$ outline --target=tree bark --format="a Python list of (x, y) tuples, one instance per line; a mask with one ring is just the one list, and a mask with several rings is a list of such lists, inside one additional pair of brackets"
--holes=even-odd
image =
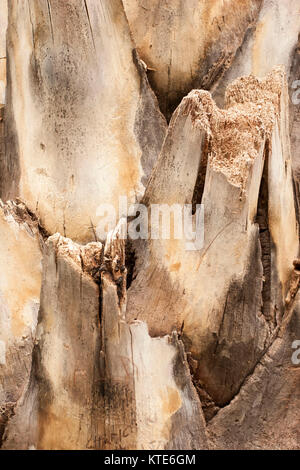
[[(0, 449), (172, 449), (300, 449), (300, 377), (296, 343), (300, 342), (299, 177), (299, 104), (297, 100), (300, 18), (296, 2), (262, 0), (170, 2), (125, 0), (32, 0), (8, 3), (7, 43), (5, 37), (7, 2), (0, 0), (1, 25), (0, 46), (0, 319)], [(149, 216), (148, 234), (157, 229), (151, 210), (158, 204), (174, 209), (188, 205), (195, 212), (202, 204), (204, 227), (203, 244), (193, 245), (185, 232), (176, 238), (175, 213), (170, 215), (170, 237), (126, 238), (126, 232), (142, 221), (143, 213), (123, 214), (118, 198), (126, 196), (130, 203), (143, 204)], [(106, 238), (99, 237), (97, 229), (104, 203), (118, 215)]]

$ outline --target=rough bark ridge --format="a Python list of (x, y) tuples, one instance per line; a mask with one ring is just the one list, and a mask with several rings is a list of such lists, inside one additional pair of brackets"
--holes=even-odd
[[(0, 0), (0, 198), (0, 310), (0, 449), (300, 449), (300, 367), (292, 358), (295, 340), (300, 340), (299, 157), (297, 134), (299, 127), (298, 91), (300, 15), (295, 1), (264, 0), (212, 1), (60, 0), (9, 2), (7, 45), (5, 39), (7, 1)], [(204, 231), (203, 244), (195, 247), (186, 231), (178, 237), (171, 226), (170, 238), (124, 239), (128, 229), (141, 221), (141, 216), (120, 217), (105, 239), (99, 241), (96, 226), (102, 215), (99, 204), (111, 204), (118, 213), (118, 196), (128, 196), (130, 202), (143, 202), (150, 215), (155, 203), (171, 206), (170, 225), (179, 205), (190, 204), (194, 213), (203, 203)], [(156, 228), (155, 220), (149, 217), (149, 233)], [(8, 47), (7, 79), (3, 76)]]
[(7, 102), (8, 113), (6, 121), (8, 132), (6, 159), (1, 161), (0, 171), (2, 175), (0, 190), (3, 199), (21, 196), (31, 210), (37, 213), (46, 229), (53, 233), (57, 231), (77, 241), (86, 242), (94, 239), (94, 229), (100, 217), (97, 211), (100, 202), (117, 205), (119, 195), (127, 195), (132, 202), (141, 194), (161, 147), (166, 125), (157, 105), (155, 96), (150, 89), (142, 66), (133, 61), (134, 46), (123, 9), (121, 0), (87, 1), (78, 0), (62, 1), (27, 0), (9, 3), (8, 58), (9, 68)]

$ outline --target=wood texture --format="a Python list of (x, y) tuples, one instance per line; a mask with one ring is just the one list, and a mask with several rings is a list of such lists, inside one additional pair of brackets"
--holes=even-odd
[[(286, 78), (280, 68), (261, 81), (251, 77), (238, 79), (227, 91), (227, 110), (218, 110), (208, 92), (194, 91), (185, 98), (172, 119), (162, 152), (146, 191), (145, 200), (148, 205), (156, 203), (191, 203), (197, 176), (196, 168), (201, 169), (201, 161), (205, 160), (205, 148), (202, 143), (206, 134), (210, 147), (203, 194), (198, 195), (205, 209), (204, 230), (204, 245), (200, 251), (186, 251), (186, 240), (152, 240), (136, 243), (136, 277), (128, 292), (128, 302), (131, 319), (140, 319), (148, 323), (151, 335), (167, 334), (175, 328), (182, 332), (186, 347), (194, 359), (194, 374), (217, 405), (222, 406), (232, 398), (242, 382), (262, 354), (283, 314), (285, 296), (288, 289), (294, 260), (298, 252), (298, 238), (292, 181), (289, 137), (286, 122), (288, 107)], [(263, 238), (263, 233), (268, 234), (267, 240)], [(264, 195), (264, 183), (268, 191)]]
[(145, 72), (136, 55), (121, 0), (89, 1), (76, 0), (62, 1), (29, 0), (24, 2), (9, 2), (8, 48), (9, 52), (9, 77), (7, 97), (9, 111), (6, 121), (8, 135), (6, 157), (1, 163), (0, 171), (4, 176), (0, 188), (0, 196), (5, 199), (21, 196), (31, 210), (36, 211), (47, 230), (52, 233), (58, 232), (77, 241), (86, 242), (94, 240), (94, 230), (100, 218), (97, 212), (99, 204), (111, 204), (118, 210), (118, 195), (127, 196), (131, 202), (143, 194), (145, 184), (160, 150), (165, 131), (165, 122), (158, 108), (155, 97), (148, 84)]
[[(8, 52), (6, 89), (6, 59), (0, 59), (0, 198), (0, 314), (0, 448), (7, 450), (85, 449), (102, 450), (299, 449), (300, 395), (299, 367), (300, 315), (299, 200), (298, 93), (300, 17), (297, 2), (290, 0), (187, 1), (129, 0), (33, 0), (8, 2), (8, 36), (5, 42), (7, 1), (0, 0), (0, 53)], [(169, 209), (170, 236), (129, 239), (124, 235), (141, 221), (141, 214), (119, 217), (106, 237), (98, 241), (99, 204), (110, 204), (118, 212), (119, 196), (128, 196), (128, 202), (142, 202), (149, 214), (149, 235), (161, 224), (151, 216), (157, 203)], [(172, 227), (178, 209), (186, 205), (196, 214), (202, 203), (203, 230), (197, 244), (185, 230), (178, 236), (178, 226)]]
[[(94, 243), (81, 247), (57, 234), (48, 239), (43, 260), (43, 276), (40, 311), (29, 386), (23, 395), (7, 428), (3, 448), (66, 449), (174, 449), (178, 447), (190, 449), (207, 447), (204, 419), (200, 402), (192, 382), (183, 347), (176, 334), (162, 338), (150, 338), (146, 324), (138, 322), (129, 325), (126, 321), (126, 295), (116, 278), (116, 266), (124, 264), (125, 251), (124, 242), (118, 239), (120, 225), (109, 237), (103, 255), (101, 244)], [(102, 255), (105, 256), (107, 269), (102, 271), (100, 287), (95, 281), (95, 266), (99, 268)], [(122, 277), (126, 283), (126, 272)]]
[(231, 65), (237, 50), (242, 43), (248, 29), (254, 26), (263, 0), (227, 0), (223, 1), (215, 0), (191, 0), (184, 2), (177, 0), (124, 0), (125, 9), (136, 45), (141, 57), (149, 68), (149, 79), (158, 97), (162, 111), (169, 118), (183, 97), (193, 88), (201, 88), (209, 90), (216, 86), (225, 72)]
[(0, 241), (1, 245), (0, 256), (1, 273), (0, 280), (0, 423), (0, 447), (2, 442), (2, 437), (8, 420), (12, 415), (17, 403), (28, 384), (32, 359), (32, 353), (35, 336), (40, 299), (41, 279), (41, 261), (42, 255), (41, 250), (42, 238), (39, 233), (37, 221), (32, 218), (22, 203), (12, 203), (4, 204), (0, 200)]
[(0, 0), (0, 105), (5, 103), (6, 85), (6, 39), (7, 19), (8, 15), (7, 10), (7, 0)]

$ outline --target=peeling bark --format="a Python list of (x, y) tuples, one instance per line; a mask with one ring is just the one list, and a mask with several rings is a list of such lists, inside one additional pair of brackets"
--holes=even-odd
[(43, 449), (86, 448), (89, 440), (93, 440), (95, 423), (103, 416), (95, 384), (99, 384), (99, 371), (97, 366), (100, 347), (99, 312), (99, 289), (85, 266), (95, 263), (101, 250), (101, 244), (87, 246), (83, 248), (57, 234), (47, 239), (43, 260), (43, 276), (38, 324), (29, 385), (18, 405), (11, 423), (11, 430), (4, 444), (4, 448), (18, 448), (22, 449), (35, 448)]
[[(102, 341), (102, 352), (105, 363), (105, 372), (107, 391), (108, 406), (104, 407), (109, 417), (110, 431), (106, 444), (107, 448), (117, 448), (112, 436), (120, 436), (120, 440), (117, 444), (120, 448), (153, 449), (199, 449), (208, 448), (201, 405), (191, 380), (190, 374), (183, 347), (176, 334), (159, 338), (150, 338), (146, 324), (138, 321), (129, 324), (127, 320), (126, 299), (126, 272), (120, 273), (120, 267), (125, 265), (125, 242), (119, 238), (126, 225), (124, 220), (109, 237), (105, 249), (105, 256), (108, 256), (111, 268), (102, 274), (102, 316), (103, 320)], [(110, 390), (114, 390), (116, 395), (112, 404), (110, 400)], [(126, 416), (126, 406), (124, 406), (124, 392), (127, 404), (130, 415)], [(159, 360), (164, 356), (164, 362)]]

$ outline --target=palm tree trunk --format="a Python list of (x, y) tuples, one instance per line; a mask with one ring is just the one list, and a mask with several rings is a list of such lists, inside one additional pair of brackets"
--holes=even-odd
[[(299, 256), (299, 114), (298, 91), (300, 15), (295, 1), (263, 0), (190, 1), (166, 0), (35, 0), (7, 2), (0, 0), (0, 203), (0, 449), (299, 449), (300, 396), (299, 353), (300, 343)], [(170, 236), (152, 236), (156, 228), (153, 213), (158, 206), (168, 208), (170, 225), (176, 218), (175, 210), (189, 208), (204, 217), (199, 243), (192, 243), (185, 230), (177, 238), (171, 229)], [(105, 238), (98, 226), (109, 207), (113, 213)], [(141, 238), (143, 215), (147, 220), (147, 237)], [(119, 205), (141, 204), (130, 213)], [(127, 237), (131, 233), (139, 226), (141, 236)]]

